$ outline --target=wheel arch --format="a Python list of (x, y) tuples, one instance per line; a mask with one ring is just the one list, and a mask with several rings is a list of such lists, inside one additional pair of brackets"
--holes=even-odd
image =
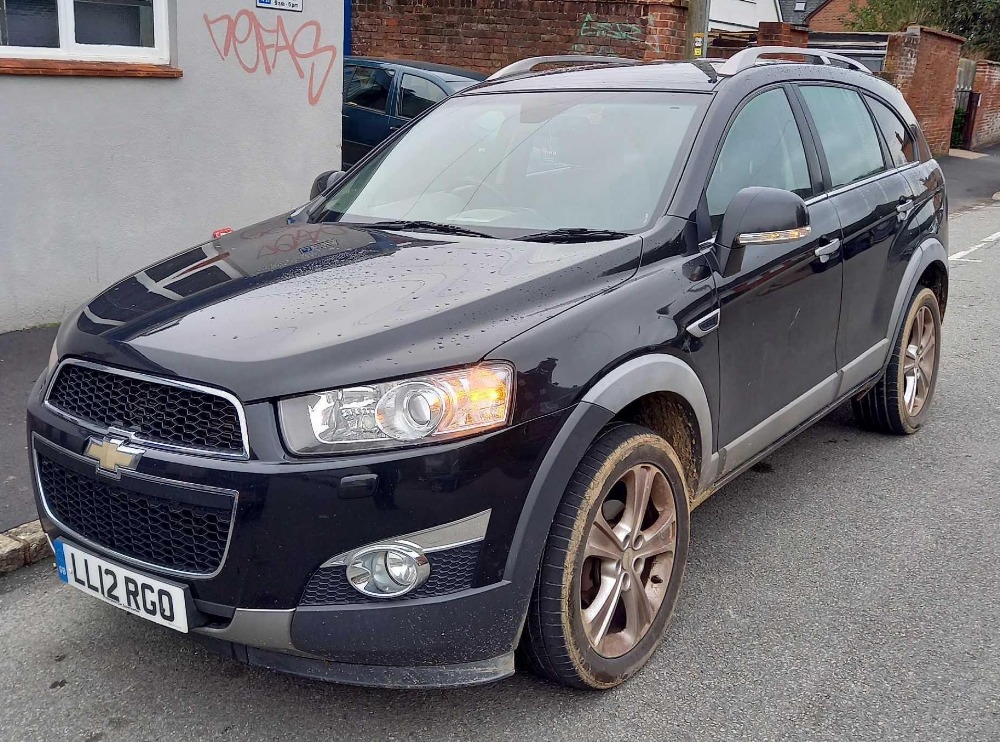
[[(685, 463), (692, 497), (710, 484), (709, 464), (713, 450), (711, 414), (706, 392), (696, 372), (682, 360), (668, 354), (649, 354), (624, 363), (608, 373), (585, 394), (584, 401), (603, 407), (620, 420), (639, 423), (654, 430), (668, 441)], [(684, 445), (687, 432), (691, 434), (690, 445)], [(680, 427), (676, 423), (679, 417), (684, 422)]]
[(938, 297), (943, 318), (944, 306), (942, 299), (947, 302), (948, 274), (948, 259), (947, 252), (942, 243), (935, 236), (926, 239), (920, 244), (911, 257), (899, 286), (893, 306), (887, 337), (892, 341), (898, 333), (911, 297), (918, 286), (925, 285), (932, 289)]

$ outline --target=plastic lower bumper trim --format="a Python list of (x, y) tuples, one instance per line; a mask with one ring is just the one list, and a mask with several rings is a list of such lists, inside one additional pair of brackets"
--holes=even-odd
[(452, 688), (484, 684), (501, 680), (514, 674), (515, 669), (513, 652), (491, 659), (453, 665), (405, 667), (368, 665), (337, 662), (307, 656), (295, 655), (227, 642), (201, 635), (197, 640), (214, 651), (249, 665), (316, 680), (368, 687), (402, 689), (419, 689)]

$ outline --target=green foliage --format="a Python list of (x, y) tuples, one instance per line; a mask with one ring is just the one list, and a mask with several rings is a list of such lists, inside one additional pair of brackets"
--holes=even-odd
[(915, 24), (934, 27), (966, 37), (968, 50), (975, 50), (992, 59), (1000, 59), (1000, 0), (866, 0), (852, 0), (846, 20), (852, 30), (890, 32), (904, 30), (908, 25)]

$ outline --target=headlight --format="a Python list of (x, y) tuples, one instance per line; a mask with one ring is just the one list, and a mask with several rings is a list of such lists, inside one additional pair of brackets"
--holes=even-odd
[(390, 382), (326, 391), (280, 401), (279, 408), (282, 427), (287, 444), (292, 451), (302, 454), (322, 454), (390, 448), (421, 443), (439, 442), (484, 432), (504, 425), (508, 422), (513, 400), (512, 386), (514, 371), (509, 363), (491, 362), (464, 369)]

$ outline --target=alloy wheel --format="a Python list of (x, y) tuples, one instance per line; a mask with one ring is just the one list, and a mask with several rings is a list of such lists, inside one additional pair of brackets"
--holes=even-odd
[(656, 617), (666, 594), (677, 548), (678, 526), (673, 494), (665, 474), (654, 464), (640, 464), (627, 470), (606, 493), (587, 536), (580, 579), (580, 606), (585, 634), (597, 653), (608, 658), (620, 657), (635, 647), (643, 638)]
[(933, 314), (927, 305), (920, 307), (911, 326), (907, 340), (903, 369), (904, 392), (903, 396), (907, 414), (911, 417), (918, 415), (926, 402), (931, 390), (936, 358), (936, 328)]

